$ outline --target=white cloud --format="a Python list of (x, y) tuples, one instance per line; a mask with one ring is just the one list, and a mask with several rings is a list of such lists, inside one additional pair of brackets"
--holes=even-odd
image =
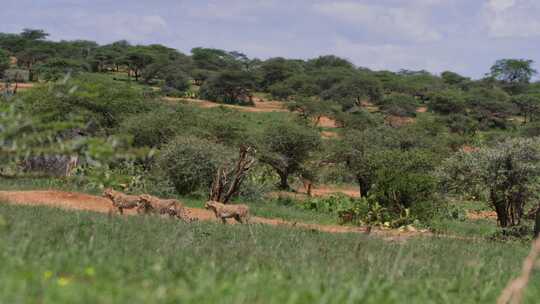
[(439, 1), (433, 0), (418, 0), (410, 2), (407, 6), (400, 6), (388, 7), (370, 4), (365, 4), (351, 1), (316, 4), (314, 7), (317, 12), (340, 21), (345, 22), (350, 26), (367, 30), (371, 33), (382, 36), (398, 38), (415, 42), (431, 42), (440, 40), (442, 35), (429, 21), (429, 6), (439, 3)]
[(208, 1), (190, 9), (188, 13), (191, 17), (204, 19), (207, 20), (233, 22), (255, 22), (259, 19), (257, 15), (265, 10), (270, 8), (275, 5), (274, 0), (253, 0), (248, 2), (241, 0), (230, 0), (226, 1)]
[(512, 7), (516, 4), (516, 0), (488, 0), (487, 7), (488, 5), (488, 8), (494, 11), (499, 12), (504, 11)]
[(125, 39), (136, 42), (151, 38), (153, 35), (160, 34), (167, 31), (167, 22), (162, 17), (155, 15), (145, 15), (121, 14), (112, 14), (110, 15), (98, 16), (96, 21), (91, 22), (98, 31), (105, 33), (109, 36), (116, 37), (115, 39)]
[(487, 30), (489, 36), (493, 38), (521, 38), (536, 37), (540, 36), (540, 21), (537, 16), (540, 14), (540, 3), (536, 0), (489, 0), (484, 6), (482, 16), (482, 21)]
[[(420, 49), (416, 46), (406, 46), (394, 44), (380, 44), (376, 45), (361, 43), (357, 43), (344, 39), (336, 39), (331, 52), (349, 59), (359, 65), (365, 67), (375, 70), (389, 70), (396, 71), (401, 69), (420, 70), (424, 69), (435, 73), (439, 73), (446, 70), (452, 70), (460, 72), (465, 70), (466, 66), (459, 66), (452, 60), (453, 56), (449, 52), (442, 53), (439, 48)], [(429, 56), (435, 50), (439, 51), (438, 56)]]

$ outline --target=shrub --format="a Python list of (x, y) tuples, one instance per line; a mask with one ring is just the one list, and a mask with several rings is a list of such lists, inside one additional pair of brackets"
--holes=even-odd
[(165, 82), (165, 88), (172, 89), (173, 89), (179, 92), (183, 92), (187, 91), (190, 87), (190, 83), (188, 77), (184, 73), (176, 71), (177, 72), (172, 72), (166, 75), (164, 80)]
[(523, 139), (509, 139), (492, 147), (484, 148), (472, 153), (460, 152), (444, 162), (439, 173), (443, 182), (444, 189), (449, 192), (466, 193), (470, 191), (479, 189), (487, 194), (489, 206), (496, 211), (499, 225), (503, 227), (516, 226), (520, 224), (525, 212), (526, 205), (532, 198), (537, 189), (536, 182), (540, 172), (540, 138)]
[(462, 135), (473, 135), (477, 132), (478, 128), (478, 121), (468, 116), (461, 114), (450, 114), (442, 119), (447, 125), (451, 132), (456, 133)]
[(350, 130), (346, 133), (344, 138), (333, 147), (332, 157), (335, 161), (344, 163), (350, 173), (354, 178), (358, 185), (361, 196), (365, 196), (370, 190), (374, 182), (374, 178), (377, 164), (377, 159), (379, 155), (380, 151), (387, 149), (399, 149), (399, 144), (394, 137), (394, 131), (385, 126), (378, 128), (373, 128), (360, 131), (354, 130)]
[(369, 193), (375, 197), (381, 204), (395, 214), (404, 214), (407, 209), (411, 209), (415, 204), (435, 201), (436, 179), (430, 173), (433, 167), (432, 162), (432, 155), (422, 151), (403, 151), (390, 150), (386, 151), (381, 151), (377, 161), (374, 184)]
[(344, 110), (352, 109), (356, 105), (360, 105), (361, 101), (366, 100), (377, 102), (382, 98), (382, 86), (379, 80), (367, 74), (359, 74), (348, 78), (334, 85), (329, 89), (320, 93), (322, 99), (335, 101), (341, 104)]
[(465, 99), (462, 93), (458, 90), (445, 90), (443, 91), (437, 92), (430, 94), (429, 99), (428, 105), (431, 110), (437, 113), (445, 115), (456, 114), (461, 114), (465, 112), (466, 108)]
[(274, 98), (282, 100), (287, 100), (287, 99), (295, 94), (295, 90), (285, 82), (279, 82), (272, 85), (268, 88), (268, 91), (271, 95)]
[(40, 64), (36, 67), (36, 71), (43, 80), (51, 81), (55, 81), (63, 78), (69, 75), (73, 76), (85, 71), (89, 71), (89, 67), (84, 61), (80, 61), (68, 59), (58, 58), (53, 58), (44, 63)]
[(391, 95), (385, 96), (379, 104), (382, 111), (387, 114), (396, 116), (405, 117), (415, 117), (418, 103), (414, 97), (406, 94), (392, 93)]
[(169, 107), (160, 106), (152, 111), (145, 113), (131, 116), (122, 122), (120, 127), (120, 131), (133, 137), (133, 146), (140, 147), (146, 146), (151, 147), (159, 147), (166, 143), (180, 133), (187, 135), (191, 133), (193, 125), (197, 119), (196, 112), (190, 107), (185, 106)]
[(522, 127), (521, 132), (522, 135), (526, 137), (535, 137), (540, 136), (540, 122), (534, 121), (535, 122), (528, 123)]
[(208, 79), (201, 87), (199, 93), (201, 98), (213, 101), (231, 104), (247, 104), (251, 103), (250, 97), (251, 95), (251, 90), (254, 88), (255, 84), (253, 77), (250, 73), (242, 71), (230, 70), (226, 70), (215, 75)]
[(348, 208), (353, 199), (345, 195), (341, 194), (336, 194), (327, 197), (311, 198), (307, 200), (301, 204), (302, 208), (309, 210), (312, 210), (324, 213), (336, 214), (343, 209), (350, 209)]
[(347, 129), (359, 130), (363, 130), (374, 127), (378, 125), (382, 124), (382, 119), (375, 115), (365, 110), (366, 109), (359, 108), (354, 111), (344, 112), (339, 112), (334, 115), (335, 119), (339, 125)]
[(178, 137), (165, 146), (163, 148), (158, 160), (158, 166), (162, 170), (173, 185), (179, 194), (188, 194), (200, 189), (204, 188), (208, 189), (211, 185), (215, 174), (218, 168), (228, 156), (230, 152), (226, 147), (209, 141), (192, 137)]

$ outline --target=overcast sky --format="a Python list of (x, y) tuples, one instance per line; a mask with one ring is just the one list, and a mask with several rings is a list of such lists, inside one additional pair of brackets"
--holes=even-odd
[(498, 58), (527, 58), (540, 62), (540, 0), (339, 0), (333, 1), (311, 0), (79, 0), (0, 0), (0, 32), (18, 32), (24, 27), (45, 29), (54, 40), (67, 39), (86, 39), (104, 43), (125, 39), (135, 43), (160, 43), (187, 52), (195, 46), (211, 47), (240, 51), (251, 57), (265, 58), (280, 56), (291, 58), (309, 58), (327, 54), (333, 54), (347, 58), (357, 65), (377, 70), (424, 69), (437, 73), (448, 69), (475, 78), (481, 77)]

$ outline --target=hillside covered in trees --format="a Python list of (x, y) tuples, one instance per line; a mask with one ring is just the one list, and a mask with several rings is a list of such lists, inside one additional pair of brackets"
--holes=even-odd
[[(500, 227), (517, 226), (533, 206), (535, 171), (538, 148), (536, 136), (540, 135), (540, 83), (530, 82), (536, 74), (529, 59), (503, 59), (496, 61), (483, 79), (474, 80), (449, 71), (434, 75), (426, 71), (374, 71), (354, 65), (345, 59), (330, 55), (304, 60), (280, 58), (252, 59), (239, 52), (196, 47), (188, 55), (162, 45), (132, 45), (125, 40), (103, 45), (90, 41), (49, 41), (45, 31), (28, 29), (19, 34), (0, 34), (0, 72), (4, 79), (2, 139), (3, 176), (18, 175), (23, 161), (23, 172), (40, 171), (37, 159), (55, 156), (61, 164), (72, 154), (81, 158), (74, 183), (90, 183), (96, 187), (112, 186), (137, 187), (151, 185), (157, 191), (171, 191), (184, 195), (207, 190), (218, 167), (234, 158), (236, 147), (247, 145), (257, 148), (258, 166), (240, 195), (255, 200), (270, 191), (295, 189), (298, 179), (313, 184), (354, 184), (361, 199), (328, 208), (340, 217), (360, 223), (379, 222), (398, 226), (419, 221), (427, 225), (441, 208), (448, 208), (448, 197), (459, 195), (482, 201), (496, 212)], [(250, 107), (276, 99), (290, 112), (247, 114), (227, 108), (201, 109), (184, 101), (199, 100)], [(16, 91), (23, 82), (35, 84), (32, 89)], [(321, 120), (332, 122), (328, 127)], [(372, 219), (373, 208), (378, 215)], [(325, 209), (315, 204), (312, 208)]]
[[(194, 47), (188, 55), (164, 45), (135, 45), (123, 40), (104, 45), (85, 40), (51, 41), (45, 30), (25, 29), (18, 34), (0, 32), (0, 256), (5, 263), (0, 269), (0, 301), (17, 302), (23, 294), (38, 302), (116, 301), (130, 299), (146, 302), (185, 299), (189, 302), (284, 303), (338, 302), (401, 303), (405, 297), (419, 303), (459, 301), (463, 303), (493, 302), (527, 251), (522, 243), (540, 233), (540, 88), (533, 60), (505, 58), (495, 61), (482, 79), (472, 79), (448, 70), (437, 76), (425, 70), (373, 71), (331, 54), (309, 59), (251, 58), (239, 51)], [(138, 216), (122, 218), (83, 212), (74, 218), (60, 210), (26, 209), (2, 203), (36, 204), (107, 213), (108, 199), (94, 196), (114, 190), (138, 197), (166, 197), (196, 213), (192, 223), (184, 213), (185, 222)], [(245, 224), (248, 211), (254, 218), (249, 224), (233, 226), (200, 222), (214, 219), (206, 200), (243, 211), (232, 216)], [(537, 299), (539, 290), (532, 282), (526, 299)]]

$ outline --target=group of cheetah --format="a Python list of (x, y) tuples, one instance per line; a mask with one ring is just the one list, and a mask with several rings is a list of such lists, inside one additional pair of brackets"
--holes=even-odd
[[(191, 217), (184, 205), (180, 201), (173, 199), (162, 199), (148, 194), (136, 195), (128, 195), (110, 188), (106, 188), (102, 194), (112, 202), (112, 206), (122, 215), (124, 209), (135, 209), (138, 214), (157, 214), (166, 216), (175, 217), (186, 222), (191, 222), (196, 219)], [(227, 218), (233, 218), (240, 223), (247, 223), (249, 218), (249, 208), (245, 205), (227, 205), (214, 201), (210, 201), (205, 204), (205, 208), (212, 211), (219, 220), (220, 218), (225, 225)]]

